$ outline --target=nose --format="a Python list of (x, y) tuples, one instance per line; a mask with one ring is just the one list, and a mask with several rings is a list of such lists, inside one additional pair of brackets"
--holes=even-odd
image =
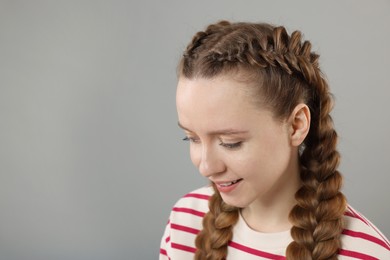
[(199, 171), (200, 172), (202, 176), (207, 177), (221, 173), (225, 171), (225, 165), (223, 161), (219, 156), (218, 151), (217, 151), (211, 147), (207, 146), (203, 146), (202, 149), (200, 160), (198, 167)]

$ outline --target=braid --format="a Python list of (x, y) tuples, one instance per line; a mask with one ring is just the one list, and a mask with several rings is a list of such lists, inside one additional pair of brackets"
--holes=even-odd
[(195, 256), (195, 260), (219, 260), (227, 258), (227, 244), (232, 238), (232, 228), (237, 221), (239, 216), (238, 209), (224, 203), (219, 193), (213, 185), (214, 191), (215, 191), (209, 201), (209, 207), (210, 211), (204, 216), (203, 223), (203, 228), (196, 238), (195, 242), (197, 250)]
[[(297, 204), (290, 213), (290, 219), (293, 224), (291, 234), (294, 240), (287, 249), (287, 258), (294, 259), (300, 255), (299, 259), (337, 259), (337, 254), (340, 247), (340, 237), (343, 227), (343, 215), (346, 209), (346, 201), (344, 196), (340, 191), (342, 183), (342, 177), (337, 169), (340, 159), (340, 155), (336, 149), (337, 137), (330, 114), (333, 104), (328, 85), (321, 75), (318, 66), (318, 55), (311, 54), (311, 47), (309, 42), (305, 42), (299, 51), (300, 33), (294, 33), (289, 47), (298, 59), (291, 59), (291, 55), (286, 56), (291, 60), (286, 59), (293, 69), (300, 72), (313, 90), (313, 99), (310, 105), (312, 116), (311, 129), (305, 142), (305, 148), (300, 159), (302, 186), (296, 194)], [(276, 33), (281, 32), (286, 35), (284, 29), (277, 28)]]
[(290, 219), (294, 226), (290, 232), (294, 240), (289, 246), (287, 252), (290, 258), (298, 254), (302, 255), (301, 259), (335, 259), (339, 248), (341, 247), (339, 238), (343, 228), (342, 218), (346, 208), (346, 201), (343, 195), (340, 191), (342, 180), (340, 173), (336, 170), (338, 166), (340, 158), (339, 154), (336, 149), (337, 135), (333, 127), (332, 120), (328, 113), (331, 108), (329, 93), (320, 93), (322, 100), (319, 107), (320, 117), (318, 122), (321, 126), (313, 130), (305, 143), (306, 147), (301, 157), (301, 177), (303, 185), (296, 194), (297, 204), (290, 213)]
[[(205, 32), (196, 35), (186, 51), (179, 68), (181, 75), (190, 78), (199, 75), (210, 78), (233, 69), (241, 69), (253, 73), (261, 86), (259, 96), (274, 112), (277, 117), (286, 118), (298, 104), (304, 102), (308, 105), (311, 115), (310, 130), (300, 150), (300, 174), (302, 186), (296, 193), (296, 204), (291, 211), (289, 217), (292, 224), (291, 235), (293, 239), (286, 251), (287, 259), (301, 259), (305, 260), (336, 259), (338, 252), (341, 247), (340, 236), (343, 229), (343, 216), (346, 209), (346, 199), (340, 191), (342, 184), (342, 177), (338, 170), (340, 156), (336, 148), (337, 136), (330, 113), (332, 109), (333, 102), (328, 85), (321, 72), (318, 61), (319, 56), (311, 50), (311, 42), (303, 41), (300, 31), (295, 31), (289, 36), (284, 27), (275, 27), (265, 24), (234, 23), (223, 22), (209, 26)], [(203, 219), (203, 229), (196, 238), (196, 259), (226, 259), (228, 242), (232, 237), (232, 228), (238, 218), (238, 208), (226, 207), (214, 186), (215, 192), (209, 203), (210, 212)]]
[[(192, 76), (193, 70), (194, 70), (193, 65), (194, 61), (196, 61), (199, 57), (198, 53), (201, 53), (204, 48), (203, 43), (210, 39), (213, 34), (220, 31), (224, 27), (225, 27), (231, 24), (226, 21), (221, 21), (220, 23), (214, 24), (209, 25), (205, 31), (200, 31), (196, 33), (193, 37), (191, 43), (187, 47), (182, 57), (184, 57), (179, 65), (179, 74), (182, 73), (185, 75)], [(211, 39), (211, 41), (216, 42), (220, 39), (215, 37), (215, 39)]]
[[(325, 81), (321, 79), (317, 84), (317, 95), (319, 100), (311, 106), (313, 114), (317, 114), (311, 124), (313, 129), (310, 132), (305, 143), (306, 147), (301, 157), (301, 177), (303, 185), (296, 195), (297, 204), (290, 213), (290, 218), (294, 226), (291, 231), (294, 241), (289, 247), (288, 252), (289, 250), (293, 256), (295, 251), (307, 251), (304, 256), (311, 256), (302, 259), (335, 259), (339, 248), (341, 247), (339, 238), (343, 228), (342, 218), (346, 208), (346, 201), (343, 194), (340, 191), (342, 180), (341, 174), (337, 170), (340, 160), (340, 156), (336, 148), (337, 138), (337, 134), (333, 127), (333, 122), (329, 114), (332, 108), (332, 100), (328, 91), (328, 87)], [(304, 240), (310, 240), (314, 242), (305, 245)]]
[(336, 149), (337, 139), (337, 134), (333, 127), (333, 123), (330, 113), (333, 104), (328, 85), (321, 75), (318, 66), (318, 55), (311, 53), (311, 44), (306, 41), (301, 46), (301, 36), (300, 32), (294, 32), (290, 38), (283, 27), (279, 27), (274, 30), (274, 49), (276, 62), (289, 74), (299, 73), (309, 85), (313, 98), (309, 104), (312, 116), (311, 129), (304, 144), (305, 148), (300, 159), (302, 186), (296, 194), (297, 204), (290, 213), (290, 219), (293, 224), (291, 234), (294, 240), (287, 248), (287, 259), (337, 259), (337, 254), (340, 247), (340, 237), (343, 227), (343, 217), (346, 207), (346, 201), (344, 196), (340, 191), (342, 180), (341, 174), (337, 170), (341, 156)]

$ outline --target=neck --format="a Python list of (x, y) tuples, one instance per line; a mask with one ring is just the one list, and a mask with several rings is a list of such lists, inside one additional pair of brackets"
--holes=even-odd
[(292, 208), (296, 205), (295, 194), (301, 185), (301, 182), (299, 174), (299, 165), (297, 160), (289, 172), (285, 174), (273, 188), (262, 197), (257, 199), (248, 206), (242, 209), (241, 212), (242, 216), (249, 227), (256, 231), (267, 233), (279, 232), (291, 229), (292, 225), (289, 219), (289, 214)]

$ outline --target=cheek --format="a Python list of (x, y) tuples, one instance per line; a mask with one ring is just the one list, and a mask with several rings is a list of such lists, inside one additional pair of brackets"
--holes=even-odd
[(226, 162), (228, 169), (234, 173), (239, 177), (245, 178), (253, 176), (261, 165), (260, 160), (261, 156), (259, 156), (258, 152), (254, 151), (251, 149), (245, 149), (243, 150), (229, 153), (226, 157)]
[(255, 143), (240, 153), (233, 156), (228, 160), (231, 169), (239, 174), (244, 178), (246, 177), (251, 179), (264, 178), (270, 178), (279, 174), (284, 170), (289, 160), (289, 150), (285, 142), (278, 139), (271, 139), (261, 140)]

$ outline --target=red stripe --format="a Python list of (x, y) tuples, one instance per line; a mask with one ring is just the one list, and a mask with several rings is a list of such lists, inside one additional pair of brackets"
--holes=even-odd
[(167, 253), (165, 249), (160, 248), (160, 254), (167, 256)]
[(192, 253), (195, 253), (196, 252), (196, 248), (190, 247), (185, 245), (174, 243), (171, 244), (172, 248), (173, 248), (184, 251)]
[(209, 200), (211, 196), (210, 195), (200, 194), (194, 193), (190, 193), (184, 196), (185, 197), (191, 197), (200, 199)]
[(383, 240), (390, 249), (390, 243), (388, 239), (387, 241), (387, 239), (375, 226), (371, 224), (371, 226)]
[(178, 207), (174, 207), (172, 210), (176, 212), (180, 212), (187, 213), (201, 217), (204, 217), (205, 213), (203, 212), (202, 212), (188, 208)]
[(361, 238), (372, 242), (377, 244), (389, 250), (390, 250), (390, 247), (382, 240), (378, 238), (367, 234), (362, 232), (358, 232), (349, 230), (343, 230), (342, 234), (344, 234), (349, 236)]
[(356, 218), (360, 220), (366, 224), (367, 225), (369, 225), (369, 223), (352, 209), (353, 208), (348, 207), (348, 209), (352, 212), (345, 212), (345, 215), (351, 217)]
[(200, 231), (200, 230), (185, 226), (176, 224), (174, 224), (172, 222), (171, 227), (173, 229), (174, 229), (190, 233), (197, 235)]
[(372, 224), (360, 214), (352, 209), (353, 208), (349, 207), (347, 208), (352, 212), (345, 212), (345, 215), (351, 217), (356, 218), (360, 220), (367, 225), (374, 229), (376, 233), (380, 236), (387, 245), (388, 246), (390, 247), (390, 243), (384, 235)]
[(386, 244), (390, 247), (390, 243), (387, 239), (371, 222), (362, 215), (357, 212), (355, 213), (361, 217), (361, 218), (365, 220), (368, 225), (381, 237)]
[(166, 241), (167, 244), (170, 240), (170, 236), (168, 236), (165, 241)]
[(279, 260), (286, 259), (284, 256), (278, 255), (273, 254), (262, 251), (257, 250), (243, 245), (237, 243), (232, 241), (231, 240), (228, 244), (229, 246), (239, 250), (247, 253), (265, 258), (276, 260)]
[(379, 259), (369, 255), (353, 251), (346, 250), (342, 249), (339, 250), (339, 255), (342, 255), (357, 258), (355, 259), (370, 260), (379, 260)]

